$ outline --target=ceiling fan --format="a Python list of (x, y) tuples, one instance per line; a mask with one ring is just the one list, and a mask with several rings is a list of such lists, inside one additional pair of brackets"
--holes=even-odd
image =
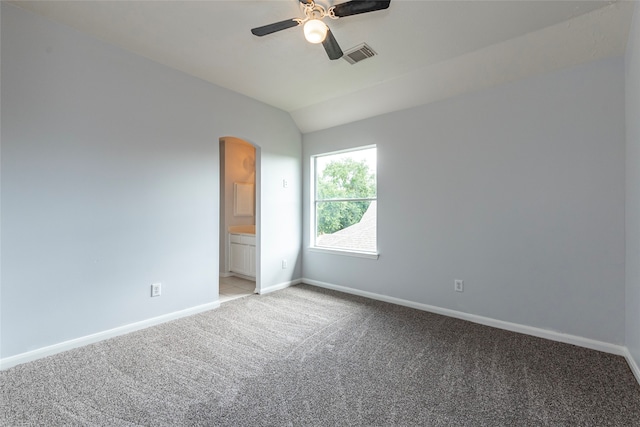
[(322, 43), (330, 59), (335, 60), (342, 57), (343, 53), (335, 38), (328, 27), (321, 19), (328, 17), (332, 19), (336, 19), (358, 14), (366, 13), (385, 9), (389, 7), (390, 1), (353, 0), (326, 8), (312, 0), (298, 0), (302, 5), (305, 18), (294, 18), (259, 27), (251, 29), (252, 33), (257, 36), (262, 36), (297, 26), (304, 25), (304, 32), (306, 40), (312, 43)]

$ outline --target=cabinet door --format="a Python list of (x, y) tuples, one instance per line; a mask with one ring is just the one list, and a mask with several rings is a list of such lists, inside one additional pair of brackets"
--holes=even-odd
[(247, 246), (247, 250), (248, 254), (247, 258), (248, 260), (248, 275), (254, 277), (256, 276), (256, 247), (254, 246)]
[(229, 261), (230, 265), (230, 270), (237, 273), (246, 274), (247, 272), (245, 268), (246, 264), (245, 253), (246, 255), (246, 246), (241, 244), (231, 243), (230, 246), (230, 257)]

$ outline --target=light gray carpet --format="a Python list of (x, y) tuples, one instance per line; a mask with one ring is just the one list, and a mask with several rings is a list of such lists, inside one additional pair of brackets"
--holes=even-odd
[(218, 425), (323, 426), (389, 425), (400, 426), (640, 426), (640, 389), (624, 359), (612, 355), (469, 323), (464, 321), (303, 285), (264, 296), (251, 296), (224, 304), (221, 308), (29, 363), (0, 372), (0, 425), (157, 426), (187, 425), (210, 426)]

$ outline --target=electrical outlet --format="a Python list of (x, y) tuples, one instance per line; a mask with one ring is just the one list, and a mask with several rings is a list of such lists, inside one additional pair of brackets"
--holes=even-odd
[(284, 259), (282, 261), (282, 269), (286, 269), (287, 267), (287, 261), (288, 260)]
[(454, 290), (458, 292), (463, 292), (464, 290), (464, 281), (462, 280), (461, 280), (458, 279), (454, 280)]
[(283, 188), (288, 188), (288, 181), (287, 179), (283, 179), (282, 184), (283, 184)]
[(155, 283), (151, 285), (151, 297), (157, 297), (161, 295), (161, 283)]

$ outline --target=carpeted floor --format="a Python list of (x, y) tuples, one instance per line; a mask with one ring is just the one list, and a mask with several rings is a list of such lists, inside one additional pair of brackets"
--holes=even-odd
[(221, 308), (25, 364), (0, 372), (0, 425), (157, 426), (254, 426), (384, 426), (640, 426), (640, 389), (624, 359), (620, 357), (466, 322), (459, 320), (300, 284), (266, 296), (252, 296), (225, 303)]

